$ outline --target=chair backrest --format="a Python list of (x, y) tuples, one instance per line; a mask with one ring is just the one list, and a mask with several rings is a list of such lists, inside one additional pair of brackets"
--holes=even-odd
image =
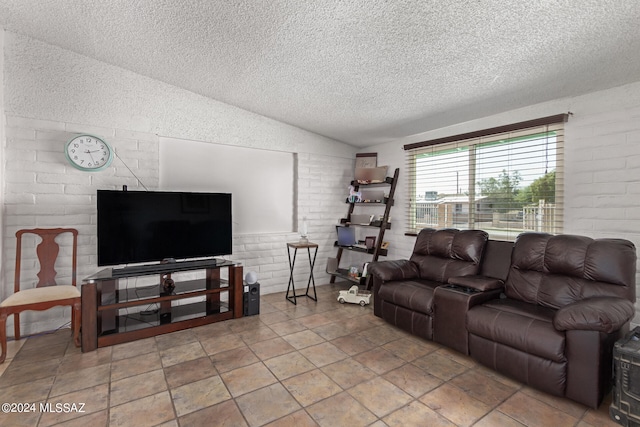
[(425, 228), (419, 232), (410, 260), (417, 264), (421, 278), (439, 282), (446, 283), (450, 277), (472, 275), (478, 274), (483, 253), (488, 237), (486, 232), (479, 230), (468, 230), (446, 229), (437, 230)]
[(541, 233), (522, 233), (516, 240), (513, 252), (511, 267), (504, 291), (508, 297), (553, 308), (558, 308), (584, 298), (606, 296), (626, 298), (635, 303), (636, 250), (632, 242), (624, 239), (593, 239), (585, 236), (569, 235), (552, 235)]
[(17, 243), (16, 248), (16, 252), (15, 285), (14, 292), (18, 292), (20, 288), (21, 262), (22, 254), (22, 239), (25, 234), (33, 234), (38, 236), (43, 240), (36, 246), (36, 252), (40, 266), (40, 270), (37, 275), (39, 280), (35, 287), (55, 286), (57, 284), (55, 278), (57, 274), (55, 267), (56, 260), (58, 256), (60, 248), (55, 239), (60, 235), (66, 233), (71, 233), (73, 237), (72, 250), (72, 257), (71, 284), (76, 287), (77, 253), (77, 242), (78, 230), (71, 228), (54, 228), (48, 229), (36, 228), (34, 229), (23, 229), (16, 232)]
[(493, 240), (488, 240), (484, 250), (483, 258), (481, 264), (480, 275), (499, 279), (504, 282), (507, 279), (511, 263), (511, 257), (514, 245), (514, 243), (509, 241)]

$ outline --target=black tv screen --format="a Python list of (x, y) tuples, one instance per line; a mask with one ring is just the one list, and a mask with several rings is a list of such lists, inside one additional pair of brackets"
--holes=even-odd
[(127, 191), (97, 190), (97, 249), (98, 265), (103, 266), (160, 261), (171, 258), (178, 260), (193, 258), (213, 257), (232, 253), (232, 213), (231, 194), (223, 193), (168, 192), (156, 191)]

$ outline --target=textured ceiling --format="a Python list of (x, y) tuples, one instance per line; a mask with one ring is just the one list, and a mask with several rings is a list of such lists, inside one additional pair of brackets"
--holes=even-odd
[(367, 146), (545, 101), (590, 92), (640, 80), (640, 0), (351, 0), (0, 0), (0, 25), (7, 29), (148, 76), (217, 100), (357, 146)]

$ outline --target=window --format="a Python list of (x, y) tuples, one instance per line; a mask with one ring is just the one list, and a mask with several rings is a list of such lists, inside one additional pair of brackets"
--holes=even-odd
[(562, 232), (563, 206), (563, 125), (569, 115), (565, 114), (436, 140), (413, 144), (405, 146), (409, 181), (408, 232), (412, 234), (425, 227), (440, 228), (479, 229), (487, 231), (492, 239), (514, 240), (517, 235), (525, 231), (535, 231), (556, 234)]

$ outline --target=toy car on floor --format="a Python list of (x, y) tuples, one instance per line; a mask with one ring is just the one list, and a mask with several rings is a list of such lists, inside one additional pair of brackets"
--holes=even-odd
[(371, 292), (364, 290), (359, 290), (359, 287), (357, 285), (353, 285), (349, 290), (340, 290), (337, 300), (341, 303), (351, 303), (358, 304), (362, 306), (370, 304)]

